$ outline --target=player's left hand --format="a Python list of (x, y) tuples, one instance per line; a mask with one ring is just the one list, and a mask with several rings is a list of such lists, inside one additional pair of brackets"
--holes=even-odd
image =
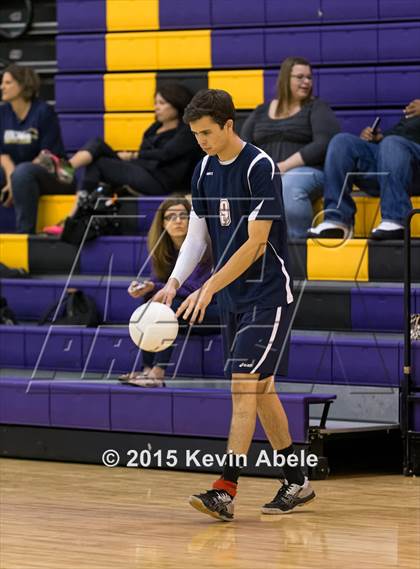
[(212, 299), (214, 294), (209, 283), (207, 282), (202, 287), (191, 294), (185, 299), (176, 312), (176, 316), (179, 317), (182, 315), (184, 320), (188, 320), (191, 325), (195, 324), (196, 322), (201, 323), (203, 320), (206, 310)]

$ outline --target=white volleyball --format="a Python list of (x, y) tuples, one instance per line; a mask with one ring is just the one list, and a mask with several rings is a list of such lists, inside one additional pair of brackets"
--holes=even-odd
[(138, 307), (133, 313), (130, 318), (129, 327), (129, 331), (131, 338), (138, 348), (151, 352), (160, 352), (171, 346), (177, 336), (179, 327), (177, 318), (174, 312), (171, 308), (164, 304), (156, 302), (148, 302)]

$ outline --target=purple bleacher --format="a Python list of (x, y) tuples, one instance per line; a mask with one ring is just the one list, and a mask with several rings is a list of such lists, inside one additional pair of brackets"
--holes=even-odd
[[(412, 379), (416, 388), (420, 389), (420, 340), (412, 341)], [(404, 361), (403, 348), (403, 343), (401, 343), (400, 356), (400, 361)]]
[[(148, 257), (147, 246), (145, 237), (121, 236), (116, 237), (111, 236), (107, 236), (85, 244), (81, 252), (80, 259), (80, 273), (85, 274), (113, 275), (115, 274), (136, 275)], [(151, 271), (143, 271), (142, 274), (147, 274)]]
[(290, 28), (267, 28), (264, 30), (265, 44), (265, 65), (273, 65), (278, 67), (282, 60), (291, 54), (309, 59), (313, 65), (321, 62), (321, 49), (320, 32), (321, 28), (317, 27), (304, 28), (294, 27)]
[(57, 282), (53, 280), (43, 280), (25, 279), (21, 280), (11, 279), (1, 279), (1, 293), (8, 300), (8, 304), (15, 313), (18, 320), (38, 320), (45, 312), (57, 299)]
[(404, 66), (402, 67), (392, 67), (378, 68), (376, 73), (377, 95), (376, 99), (378, 105), (392, 105), (397, 104), (403, 107), (416, 97), (420, 90), (420, 66)]
[(398, 387), (400, 379), (400, 340), (382, 339), (373, 340), (366, 338), (339, 337), (334, 335), (332, 342), (332, 376), (334, 384), (361, 385), (372, 385), (388, 387)]
[(352, 0), (352, 2), (332, 0), (320, 0), (321, 9), (323, 22), (351, 22), (373, 20), (377, 20), (378, 16), (378, 5), (377, 0)]
[(0, 325), (0, 362), (1, 367), (25, 367), (25, 328), (21, 326)]
[(172, 0), (159, 0), (159, 19), (160, 29), (178, 29), (201, 28), (211, 28), (211, 0), (178, 0), (175, 2)]
[(305, 23), (316, 23), (320, 22), (321, 13), (320, 12), (320, 0), (302, 0), (291, 2), (279, 2), (279, 0), (265, 0), (266, 18), (266, 25)]
[(173, 394), (171, 389), (142, 389), (131, 386), (113, 385), (110, 391), (111, 400), (110, 409), (110, 417), (111, 429), (115, 431), (141, 432), (146, 433), (173, 434)]
[(410, 420), (410, 430), (420, 434), (420, 393), (412, 394)]
[(99, 114), (60, 114), (59, 117), (64, 145), (67, 151), (75, 151), (81, 148), (89, 139), (98, 137), (103, 138), (104, 134), (103, 115)]
[(106, 71), (105, 46), (105, 36), (102, 34), (87, 34), (85, 35), (57, 35), (56, 48), (58, 67), (59, 71), (73, 72), (86, 71)]
[[(377, 112), (373, 109), (366, 111), (367, 110), (355, 111), (356, 110), (348, 111), (338, 111), (335, 113), (339, 121), (341, 128), (342, 132), (348, 132), (354, 134), (358, 136), (363, 129), (367, 126), (371, 125), (377, 116)], [(382, 115), (382, 111), (380, 114)], [(381, 126), (382, 129), (382, 123)]]
[(51, 427), (105, 430), (110, 430), (110, 385), (104, 382), (99, 382), (95, 383), (80, 381), (68, 381), (54, 380), (50, 382), (50, 401)]
[[(6, 377), (0, 379), (0, 424), (23, 424), (37, 426), (150, 433), (170, 435), (200, 436), (214, 438), (227, 438), (231, 413), (231, 393), (223, 390), (143, 389), (106, 382), (47, 380), (42, 379), (32, 380)], [(295, 443), (307, 443), (309, 439), (309, 406), (334, 400), (337, 395), (331, 394), (284, 393), (280, 396), (288, 416), (292, 438)], [(253, 440), (266, 440), (259, 424)]]
[(57, 11), (58, 29), (59, 33), (79, 33), (84, 31), (89, 32), (106, 31), (106, 4), (105, 0), (57, 0)]
[(289, 359), (288, 378), (299, 381), (315, 383), (332, 383), (332, 354), (331, 341), (327, 334), (309, 335), (302, 335), (297, 332), (292, 334), (292, 339), (290, 347)]
[(398, 19), (413, 18), (420, 19), (420, 5), (419, 0), (379, 0), (379, 19)]
[[(375, 63), (378, 59), (377, 36), (377, 25), (351, 25), (349, 26), (326, 26), (321, 29), (321, 59), (322, 63)], [(356, 86), (352, 87), (357, 90)]]
[(7, 208), (0, 206), (0, 233), (12, 233), (16, 231), (16, 226), (15, 211), (13, 207)]
[(378, 27), (378, 56), (380, 61), (390, 61), (403, 62), (414, 61), (418, 63), (420, 51), (420, 22), (418, 23), (383, 24)]
[(265, 23), (265, 9), (264, 2), (255, 2), (255, 0), (241, 0), (239, 6), (237, 0), (212, 0), (211, 7), (211, 14), (212, 16), (211, 27), (248, 26), (263, 26)]
[(83, 360), (82, 339), (82, 329), (77, 327), (67, 326), (19, 326), (23, 331), (25, 339), (25, 367), (29, 369), (57, 369), (69, 371), (79, 371), (82, 365)]
[[(355, 330), (378, 330), (397, 331), (402, 332), (403, 328), (403, 289), (365, 288), (354, 288), (351, 293), (351, 314), (352, 328)], [(415, 297), (413, 293), (413, 299), (415, 302)]]
[(94, 112), (104, 111), (104, 100), (103, 75), (57, 75), (55, 78), (55, 91), (56, 103), (55, 107), (57, 112)]
[(319, 87), (315, 92), (323, 99), (333, 106), (358, 106), (375, 104), (376, 99), (375, 78), (375, 72), (370, 68), (343, 68), (339, 69), (319, 69), (317, 73), (319, 77)]
[(147, 234), (151, 226), (155, 214), (162, 202), (170, 196), (155, 196), (153, 197), (143, 197), (137, 200), (138, 227), (141, 234)]
[(41, 380), (32, 381), (6, 377), (0, 379), (0, 423), (5, 424), (14, 424), (40, 426), (50, 426), (50, 393), (49, 395), (50, 382)]
[[(79, 364), (85, 373), (96, 372), (103, 372), (110, 375), (117, 373), (124, 373), (134, 369), (141, 370), (141, 363), (138, 350), (130, 338), (127, 325), (127, 327), (123, 328), (102, 327), (95, 329), (84, 329), (82, 333), (83, 349), (83, 359)], [(135, 364), (137, 360), (138, 365)]]
[(212, 64), (214, 68), (220, 68), (227, 67), (231, 68), (240, 67), (260, 67), (264, 66), (264, 34), (263, 29), (259, 28), (254, 29), (234, 30), (216, 30), (212, 32), (212, 38), (211, 42), (212, 48)]

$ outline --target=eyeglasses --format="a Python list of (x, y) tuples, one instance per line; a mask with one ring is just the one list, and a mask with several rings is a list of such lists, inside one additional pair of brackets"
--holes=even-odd
[(166, 215), (165, 215), (163, 219), (166, 221), (171, 222), (177, 220), (175, 219), (179, 219), (181, 221), (187, 221), (189, 218), (189, 214), (185, 213), (171, 213)]
[(296, 74), (291, 74), (291, 77), (296, 78), (299, 82), (303, 82), (305, 79), (311, 82), (313, 81), (313, 77), (312, 75)]

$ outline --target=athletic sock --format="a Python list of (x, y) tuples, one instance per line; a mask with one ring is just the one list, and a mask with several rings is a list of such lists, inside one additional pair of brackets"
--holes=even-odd
[(283, 455), (285, 460), (284, 465), (282, 469), (285, 477), (288, 483), (290, 484), (292, 483), (300, 485), (300, 486), (304, 484), (305, 478), (304, 474), (300, 465), (292, 466), (288, 464), (287, 460), (289, 456), (295, 454), (295, 450), (293, 444), (288, 447), (277, 452), (281, 455)]
[(233, 466), (229, 464), (225, 464), (222, 475), (213, 485), (213, 489), (223, 490), (229, 493), (233, 499), (237, 492), (237, 485), (239, 476), (242, 469), (241, 467)]

